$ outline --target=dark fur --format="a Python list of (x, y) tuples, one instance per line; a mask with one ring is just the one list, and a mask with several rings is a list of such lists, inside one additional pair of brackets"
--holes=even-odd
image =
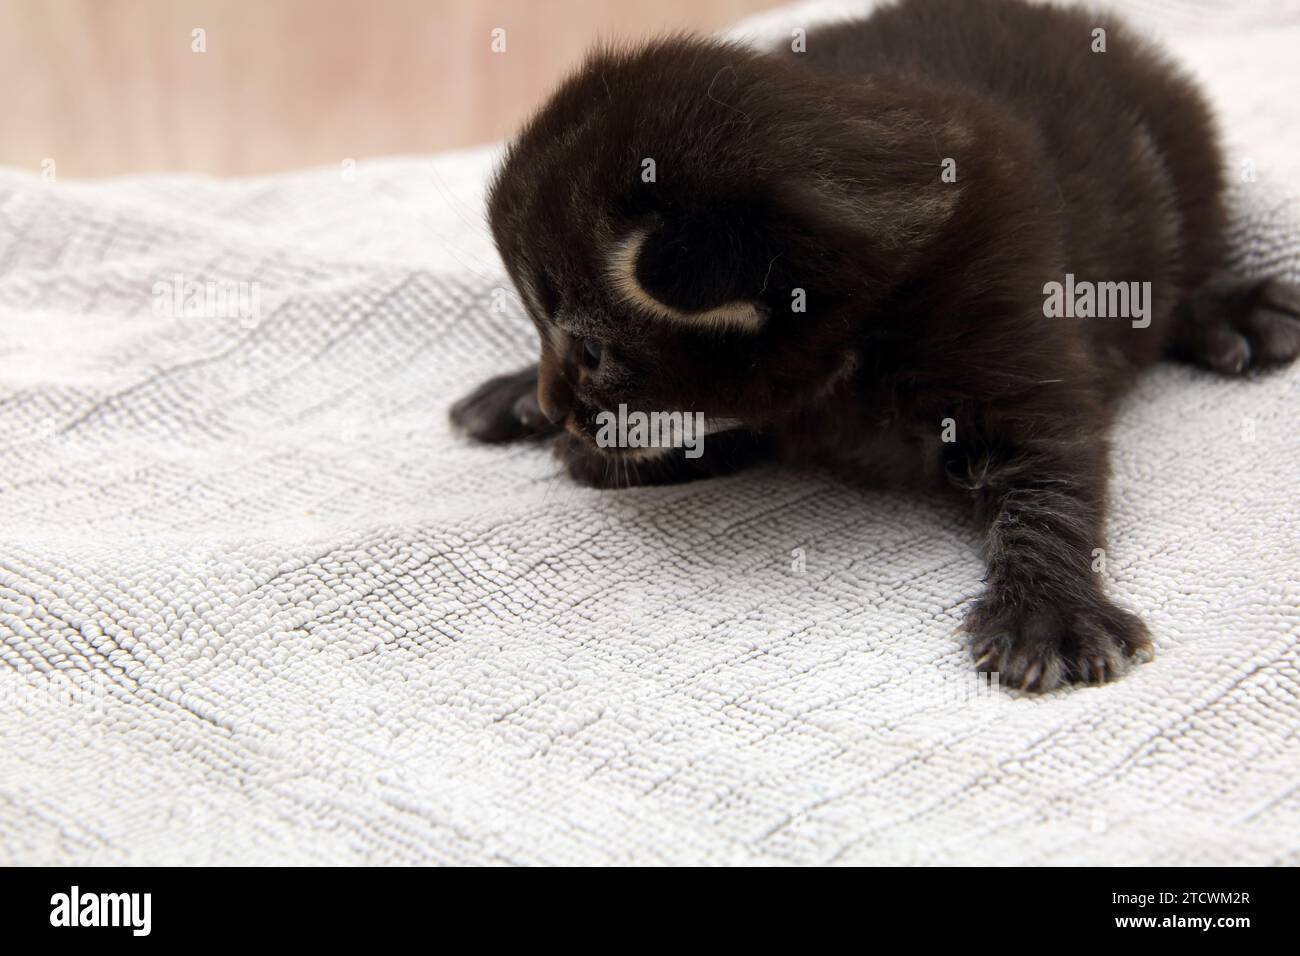
[[(987, 588), (966, 619), (977, 665), (1024, 689), (1047, 690), (1067, 681), (1108, 681), (1150, 648), (1144, 624), (1105, 598), (1092, 553), (1102, 546), (1108, 466), (1105, 436), (1114, 400), (1143, 367), (1172, 354), (1230, 373), (1291, 361), (1300, 349), (1300, 295), (1284, 282), (1236, 280), (1222, 272), (1223, 172), (1210, 114), (1193, 84), (1120, 23), (1080, 11), (1027, 6), (1013, 0), (909, 0), (864, 19), (811, 32), (806, 53), (764, 52), (682, 36), (629, 51), (598, 51), (561, 87), (515, 141), (491, 192), (490, 219), (498, 247), (542, 335), (541, 365), (488, 383), (452, 408), (452, 419), (476, 438), (497, 442), (566, 429), (559, 447), (573, 476), (598, 486), (677, 481), (725, 472), (773, 454), (910, 480), (942, 475), (971, 498), (987, 526)], [(623, 403), (645, 410), (686, 409), (744, 424), (707, 438), (702, 460), (676, 455), (646, 461), (596, 449), (590, 440), (595, 412)], [(758, 331), (692, 327), (639, 312), (613, 293), (604, 270), (612, 243), (638, 226), (649, 232), (635, 268), (640, 287), (666, 305), (693, 313), (738, 300), (755, 303), (766, 318)], [(1080, 280), (1153, 282), (1152, 324), (1137, 329), (1125, 318), (1045, 318), (1043, 285), (1069, 272)], [(1107, 52), (1091, 52), (1091, 30), (1105, 27)], [(943, 158), (956, 159), (957, 183), (941, 181)], [(806, 290), (807, 312), (791, 312), (794, 289)], [(657, 163), (657, 182), (641, 181), (646, 157)], [(956, 441), (939, 441), (944, 419), (954, 420)], [(598, 361), (584, 351), (584, 338), (604, 345)]]

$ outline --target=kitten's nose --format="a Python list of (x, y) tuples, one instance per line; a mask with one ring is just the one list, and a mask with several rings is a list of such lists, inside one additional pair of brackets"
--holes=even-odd
[(537, 402), (542, 412), (552, 425), (558, 425), (566, 419), (573, 407), (573, 393), (558, 364), (549, 354), (544, 354), (539, 364)]
[(538, 399), (538, 404), (542, 412), (553, 426), (560, 424), (568, 417), (570, 407), (557, 404), (552, 400), (539, 392)]

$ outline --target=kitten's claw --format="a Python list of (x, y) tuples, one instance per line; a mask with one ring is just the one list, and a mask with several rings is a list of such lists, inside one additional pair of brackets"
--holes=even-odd
[(1026, 670), (1020, 685), (1020, 690), (1029, 690), (1035, 687), (1038, 679), (1043, 670), (1042, 661), (1033, 661)]
[(1107, 661), (1102, 657), (1093, 657), (1091, 661), (1091, 669), (1090, 678), (1092, 683), (1105, 683), (1108, 679), (1108, 670)]

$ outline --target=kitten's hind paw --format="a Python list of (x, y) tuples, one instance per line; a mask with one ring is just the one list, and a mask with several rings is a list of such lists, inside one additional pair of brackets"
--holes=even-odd
[(1259, 366), (1271, 366), (1289, 363), (1300, 354), (1300, 286), (1275, 278), (1263, 282), (1256, 293), (1255, 300), (1243, 319), (1244, 333), (1250, 343), (1252, 351), (1252, 364)]
[(474, 440), (490, 443), (508, 442), (553, 433), (560, 427), (551, 423), (542, 412), (537, 400), (538, 367), (531, 366), (518, 372), (492, 378), (453, 405), (449, 414), (453, 424)]
[(1276, 277), (1260, 281), (1211, 284), (1194, 296), (1183, 319), (1184, 326), (1174, 344), (1175, 353), (1223, 374), (1240, 375), (1252, 370), (1286, 365), (1300, 355), (1300, 287)]

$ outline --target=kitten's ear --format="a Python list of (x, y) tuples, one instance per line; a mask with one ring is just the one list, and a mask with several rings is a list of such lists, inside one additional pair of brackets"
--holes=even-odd
[(952, 218), (960, 191), (959, 187), (945, 184), (938, 178), (920, 179), (912, 169), (896, 175), (894, 182), (884, 188), (868, 189), (851, 179), (852, 188), (830, 179), (793, 182), (781, 190), (777, 198), (788, 222), (801, 223), (806, 233), (817, 236), (830, 245), (848, 246), (895, 256), (917, 249), (934, 239)]
[(701, 327), (752, 331), (762, 327), (767, 313), (759, 298), (765, 290), (765, 274), (771, 257), (763, 258), (766, 244), (743, 215), (710, 214), (697, 211), (689, 215), (660, 217), (655, 224), (637, 228), (616, 242), (608, 261), (608, 275), (615, 292), (630, 305), (665, 320)]
[(632, 307), (666, 320), (704, 327), (757, 331), (768, 318), (767, 302), (782, 299), (794, 286), (820, 289), (824, 295), (853, 292), (878, 273), (896, 272), (939, 234), (952, 217), (959, 192), (956, 186), (942, 183), (925, 165), (913, 163), (889, 170), (893, 180), (881, 186), (862, 176), (797, 176), (748, 200), (667, 210), (616, 240), (607, 260), (608, 279), (616, 294)]

